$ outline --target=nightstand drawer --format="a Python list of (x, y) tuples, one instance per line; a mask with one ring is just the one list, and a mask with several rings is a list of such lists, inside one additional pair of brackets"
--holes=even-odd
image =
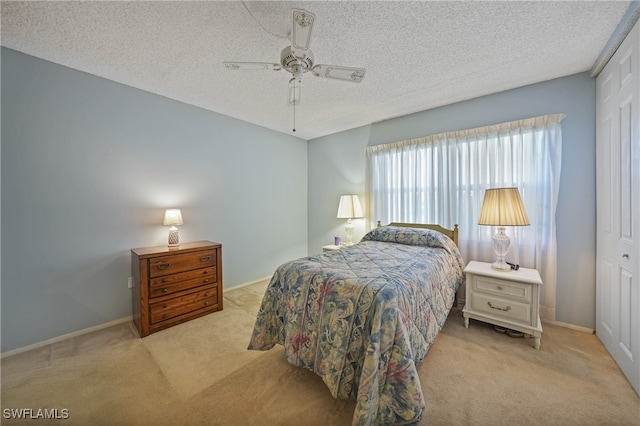
[(523, 324), (532, 325), (531, 311), (531, 307), (529, 304), (493, 297), (492, 296), (480, 293), (473, 293), (471, 300), (471, 308), (476, 311), (486, 313), (495, 316), (522, 322)]
[(488, 295), (499, 296), (497, 297), (528, 303), (532, 301), (531, 285), (515, 282), (480, 276), (473, 276), (473, 288), (474, 292), (484, 293)]

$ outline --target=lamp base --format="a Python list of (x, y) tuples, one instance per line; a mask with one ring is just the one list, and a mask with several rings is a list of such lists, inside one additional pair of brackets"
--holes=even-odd
[(507, 264), (504, 260), (497, 260), (490, 265), (492, 269), (504, 272), (508, 272), (512, 270), (511, 266)]
[(171, 247), (175, 247), (179, 246), (179, 234), (177, 228), (176, 229), (173, 225), (169, 232), (168, 241), (168, 246)]
[(511, 271), (511, 267), (506, 263), (505, 258), (508, 252), (510, 243), (510, 239), (505, 233), (505, 227), (497, 227), (497, 233), (493, 236), (494, 248), (495, 252), (497, 256), (497, 260), (491, 265), (492, 269), (505, 272)]
[(353, 234), (354, 226), (351, 222), (351, 219), (348, 219), (346, 226), (345, 224), (346, 241), (342, 243), (344, 244), (342, 245), (350, 246), (354, 244), (352, 240)]

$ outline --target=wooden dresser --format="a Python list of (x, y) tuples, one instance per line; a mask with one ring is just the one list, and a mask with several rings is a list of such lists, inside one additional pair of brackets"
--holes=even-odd
[(133, 315), (134, 323), (141, 337), (216, 311), (223, 310), (221, 244), (209, 241), (181, 243), (178, 247), (159, 246), (131, 249), (133, 284)]

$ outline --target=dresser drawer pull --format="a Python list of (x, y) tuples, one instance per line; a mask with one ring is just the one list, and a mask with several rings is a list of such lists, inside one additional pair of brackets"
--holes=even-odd
[(505, 308), (501, 308), (499, 307), (493, 306), (491, 302), (487, 302), (487, 303), (490, 308), (499, 310), (507, 312), (507, 311), (511, 310), (511, 306), (506, 306)]
[(209, 262), (211, 260), (211, 256), (209, 255), (210, 256), (206, 256), (200, 257), (200, 261), (203, 262)]
[(209, 281), (208, 277), (207, 279), (204, 279), (205, 284), (206, 283), (209, 282)]
[(157, 268), (161, 270), (167, 269), (170, 265), (170, 263), (159, 263), (161, 264), (157, 264)]
[(210, 294), (207, 292), (205, 292), (205, 296), (208, 296)]
[(206, 301), (205, 304), (205, 306), (208, 306), (209, 305), (209, 301)]
[(500, 292), (501, 291), (504, 289), (500, 286), (497, 286), (497, 288)]
[(168, 315), (167, 314), (163, 314), (162, 318), (165, 319), (166, 319)]
[(167, 288), (163, 288), (162, 291), (162, 293), (167, 293), (168, 289)]
[(168, 280), (169, 279), (165, 278), (161, 281), (164, 283), (168, 282)]
[(169, 306), (167, 304), (163, 304), (162, 307), (162, 308), (166, 308)]

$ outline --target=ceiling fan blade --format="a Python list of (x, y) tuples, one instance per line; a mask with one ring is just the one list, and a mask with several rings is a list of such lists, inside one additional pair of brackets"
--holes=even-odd
[(282, 65), (273, 63), (251, 62), (223, 62), (226, 69), (231, 70), (271, 70), (278, 71), (282, 69)]
[(291, 47), (293, 55), (301, 59), (305, 59), (309, 50), (311, 36), (315, 19), (315, 14), (312, 13), (303, 9), (294, 9), (292, 16)]
[(335, 79), (353, 82), (361, 82), (365, 76), (366, 69), (362, 68), (329, 65), (323, 64), (317, 64), (311, 70), (312, 74), (317, 77)]

